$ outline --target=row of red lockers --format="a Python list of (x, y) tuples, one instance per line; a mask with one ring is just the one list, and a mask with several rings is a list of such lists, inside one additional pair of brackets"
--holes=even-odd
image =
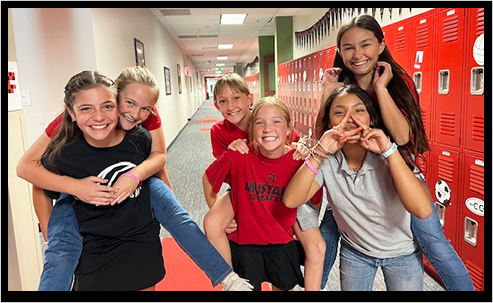
[[(425, 154), (426, 162), (418, 163), (425, 174), (431, 193), (435, 200), (445, 234), (466, 265), (476, 290), (484, 290), (484, 91), (484, 8), (438, 8), (384, 27), (386, 42), (393, 56), (413, 78), (419, 94), (424, 126), (432, 149)], [(277, 96), (289, 106), (297, 129), (304, 135), (311, 135), (320, 105), (321, 89), (321, 79), (324, 69), (332, 66), (336, 50), (336, 44), (323, 50), (278, 65), (278, 87)], [(436, 272), (425, 258), (426, 271), (438, 279)], [(248, 77), (252, 89), (258, 88), (258, 78)]]

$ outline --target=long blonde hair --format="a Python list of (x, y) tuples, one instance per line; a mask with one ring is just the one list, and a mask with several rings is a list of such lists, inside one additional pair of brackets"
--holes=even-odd
[[(114, 93), (116, 99), (117, 93), (113, 81), (109, 78), (96, 71), (82, 71), (72, 77), (67, 83), (64, 90), (65, 96), (64, 98), (65, 110), (63, 114), (63, 120), (59, 130), (55, 137), (51, 140), (44, 153), (43, 156), (48, 155), (48, 160), (53, 171), (57, 172), (56, 161), (62, 148), (72, 142), (76, 139), (82, 137), (82, 132), (76, 123), (72, 121), (71, 116), (67, 108), (74, 112), (73, 104), (75, 99), (79, 92), (98, 87), (105, 87)], [(118, 123), (117, 128), (120, 127)]]
[[(249, 141), (253, 143), (254, 137), (254, 122), (256, 118), (260, 109), (267, 106), (275, 106), (281, 109), (288, 126), (288, 129), (292, 135), (293, 129), (291, 121), (291, 117), (289, 109), (282, 101), (277, 98), (272, 96), (268, 96), (263, 98), (256, 102), (253, 106), (251, 121), (249, 127)], [(287, 137), (287, 141), (291, 141)]]

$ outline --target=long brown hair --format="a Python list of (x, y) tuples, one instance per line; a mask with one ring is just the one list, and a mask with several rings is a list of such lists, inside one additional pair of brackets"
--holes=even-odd
[[(412, 79), (407, 73), (392, 57), (392, 56), (386, 44), (385, 48), (379, 56), (378, 61), (385, 61), (391, 65), (393, 76), (387, 86), (389, 92), (397, 107), (402, 111), (410, 126), (412, 134), (409, 142), (404, 147), (411, 153), (416, 155), (422, 154), (430, 149), (427, 137), (425, 132), (419, 104), (419, 96), (417, 92)], [(372, 31), (380, 44), (384, 39), (384, 33), (378, 22), (372, 17), (368, 15), (359, 15), (348, 20), (340, 27), (337, 37), (337, 44), (339, 51), (342, 36), (349, 30), (356, 27)], [(357, 84), (354, 75), (344, 64), (339, 52), (337, 52), (332, 66), (342, 68), (341, 78), (343, 79), (345, 84)]]
[[(78, 93), (82, 91), (98, 87), (105, 87), (111, 90), (116, 98), (116, 90), (112, 80), (96, 71), (82, 71), (71, 78), (66, 85), (64, 90), (65, 96), (64, 98), (65, 110), (63, 114), (63, 120), (57, 135), (51, 140), (44, 153), (43, 156), (47, 156), (50, 165), (53, 171), (57, 172), (56, 164), (56, 160), (59, 156), (61, 149), (75, 140), (82, 137), (82, 132), (75, 122), (73, 122), (67, 108), (74, 112), (73, 103)], [(116, 127), (120, 127), (118, 123)]]

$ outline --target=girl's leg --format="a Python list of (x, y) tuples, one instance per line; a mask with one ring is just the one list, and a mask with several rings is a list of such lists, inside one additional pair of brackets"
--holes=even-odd
[(208, 239), (230, 266), (232, 266), (231, 251), (229, 240), (225, 231), (226, 229), (234, 218), (234, 212), (231, 203), (229, 192), (226, 192), (218, 198), (213, 206), (209, 211), (204, 218), (204, 225), (205, 233)]
[(333, 216), (331, 208), (327, 208), (320, 226), (320, 231), (324, 239), (326, 244), (326, 248), (321, 288), (325, 288), (328, 278), (331, 269), (335, 261), (337, 252), (340, 235), (338, 231), (338, 228)]
[(376, 264), (376, 259), (365, 255), (351, 248), (349, 244), (342, 242), (340, 250), (340, 275), (341, 291), (371, 291), (372, 289), (375, 277), (378, 267)]
[(322, 274), (324, 266), (324, 262), (326, 247), (325, 242), (318, 227), (311, 228), (303, 232), (297, 221), (294, 227), (294, 232), (302, 244), (305, 254), (304, 277), (304, 285), (306, 291), (319, 291), (322, 279)]
[(464, 264), (444, 234), (439, 219), (436, 209), (435, 203), (431, 200), (433, 211), (432, 215), (425, 219), (421, 219), (411, 216), (411, 228), (413, 235), (420, 247), (422, 251), (436, 270), (446, 289), (450, 291), (473, 291), (475, 290), (468, 272)]
[(384, 259), (381, 266), (385, 281), (387, 291), (423, 291), (423, 260), (421, 251), (418, 249), (411, 254), (394, 258)]
[(47, 230), (48, 242), (45, 257), (43, 270), (40, 280), (39, 291), (70, 291), (74, 273), (78, 263), (82, 250), (82, 238), (79, 232), (79, 228), (73, 205), (73, 198), (63, 193), (53, 208), (48, 225), (48, 232)]
[(225, 279), (225, 277), (232, 272), (232, 268), (228, 265), (218, 252), (208, 240), (198, 226), (178, 202), (169, 188), (160, 178), (152, 177), (148, 179), (151, 196), (151, 204), (154, 210), (155, 217), (161, 224), (173, 237), (179, 245), (207, 275), (215, 286)]

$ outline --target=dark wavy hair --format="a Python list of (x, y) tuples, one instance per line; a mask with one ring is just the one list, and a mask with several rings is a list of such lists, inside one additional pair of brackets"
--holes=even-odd
[[(410, 153), (424, 158), (422, 154), (430, 149), (424, 127), (419, 104), (419, 97), (412, 79), (408, 74), (392, 57), (392, 56), (386, 44), (385, 48), (379, 56), (378, 61), (385, 61), (391, 65), (393, 77), (388, 84), (387, 88), (397, 107), (402, 111), (410, 126), (411, 132), (411, 137), (409, 142), (403, 146), (399, 147), (401, 153)], [(338, 32), (337, 39), (337, 47), (340, 50), (342, 36), (349, 30), (356, 27), (372, 31), (380, 44), (384, 39), (384, 34), (378, 22), (372, 17), (368, 15), (360, 15), (350, 19), (341, 26)], [(342, 69), (341, 77), (345, 84), (357, 84), (354, 75), (344, 64), (338, 50), (336, 54), (333, 65)], [(382, 129), (388, 134), (388, 132), (384, 127)]]

